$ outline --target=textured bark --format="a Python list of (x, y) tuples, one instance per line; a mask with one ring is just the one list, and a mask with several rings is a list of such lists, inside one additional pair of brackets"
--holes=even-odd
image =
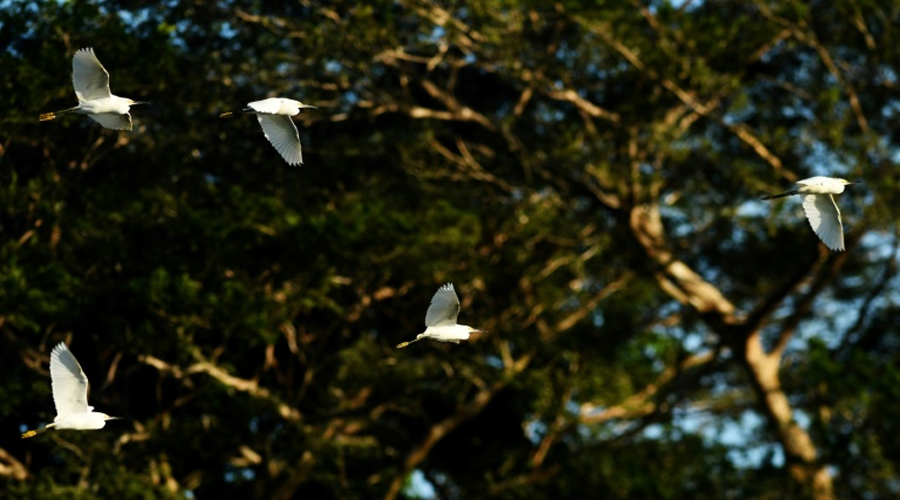
[(760, 335), (760, 327), (769, 313), (794, 286), (788, 286), (774, 292), (772, 297), (765, 299), (753, 314), (741, 315), (732, 303), (712, 284), (706, 281), (683, 262), (676, 259), (666, 247), (664, 233), (658, 206), (653, 204), (635, 206), (630, 212), (629, 220), (632, 232), (656, 268), (655, 276), (663, 290), (681, 303), (690, 306), (700, 314), (709, 328), (723, 338), (727, 344), (733, 347), (747, 370), (762, 407), (777, 435), (784, 452), (790, 475), (808, 489), (815, 500), (833, 500), (834, 496), (832, 479), (824, 465), (818, 462), (816, 448), (808, 433), (793, 420), (791, 406), (780, 383), (779, 374), (781, 349), (766, 353)]

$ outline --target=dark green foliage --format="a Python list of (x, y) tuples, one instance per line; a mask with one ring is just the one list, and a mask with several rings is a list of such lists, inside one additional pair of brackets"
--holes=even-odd
[[(0, 497), (39, 500), (53, 498), (399, 498), (419, 495), (418, 470), (442, 499), (651, 498), (733, 499), (816, 497), (791, 471), (776, 425), (742, 363), (742, 348), (672, 288), (635, 228), (635, 207), (658, 207), (663, 247), (746, 312), (793, 284), (762, 324), (762, 344), (771, 349), (786, 328), (791, 333), (779, 375), (786, 396), (841, 499), (897, 497), (900, 318), (896, 305), (897, 107), (900, 7), (896, 2), (420, 2), (79, 2), (0, 2), (0, 364)], [(100, 411), (128, 418), (94, 432), (51, 432), (22, 441), (19, 432), (53, 421), (47, 353), (66, 340), (93, 383), (90, 401)], [(71, 55), (92, 46), (111, 75), (112, 92), (151, 104), (133, 108), (134, 132), (117, 134), (77, 115), (39, 124), (37, 114), (72, 106)], [(840, 196), (849, 252), (827, 255), (801, 216), (797, 201), (757, 202), (759, 196), (815, 174), (866, 181)], [(296, 117), (306, 164), (287, 167), (249, 116), (220, 121), (218, 114), (274, 94), (321, 106)], [(431, 294), (444, 282), (455, 282), (463, 306), (459, 321), (489, 332), (460, 345), (421, 342), (399, 351), (392, 346), (419, 334)]]

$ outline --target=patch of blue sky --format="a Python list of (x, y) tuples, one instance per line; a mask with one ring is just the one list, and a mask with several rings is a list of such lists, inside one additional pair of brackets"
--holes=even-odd
[(747, 200), (739, 204), (736, 209), (735, 214), (737, 217), (746, 218), (755, 218), (764, 217), (769, 214), (771, 204), (764, 203), (756, 199)]
[(444, 27), (440, 26), (434, 26), (429, 33), (425, 35), (424, 40), (431, 42), (436, 43), (444, 39), (446, 35), (446, 31)]
[(436, 498), (436, 490), (433, 484), (428, 480), (420, 469), (416, 469), (411, 472), (409, 480), (404, 487), (402, 494), (408, 498), (412, 498), (424, 500), (428, 500)]
[(739, 418), (735, 420), (725, 418), (703, 411), (686, 410), (673, 412), (673, 426), (688, 434), (701, 436), (708, 445), (716, 444), (732, 448), (728, 453), (728, 457), (737, 468), (756, 468), (761, 466), (766, 458), (771, 456), (771, 465), (778, 467), (784, 465), (784, 456), (780, 445), (773, 443), (760, 443), (759, 436), (765, 425), (765, 421), (755, 412), (748, 410), (742, 412)]
[(149, 8), (143, 8), (129, 11), (127, 10), (122, 10), (117, 13), (118, 17), (126, 24), (133, 27), (148, 21), (150, 17), (149, 12)]
[(677, 9), (683, 9), (689, 11), (700, 8), (705, 4), (705, 0), (667, 0), (669, 4), (673, 7)]
[(295, 70), (295, 65), (290, 62), (282, 62), (277, 64), (275, 68), (275, 72), (285, 75), (291, 73)]
[(897, 72), (893, 67), (887, 64), (879, 65), (878, 71), (879, 75), (878, 81), (887, 87), (892, 87), (900, 83)]
[(596, 309), (591, 315), (592, 325), (596, 328), (602, 328), (605, 324), (605, 317), (602, 310)]
[(885, 106), (881, 110), (881, 114), (883, 118), (893, 118), (897, 116), (900, 111), (900, 100), (892, 99), (887, 102)]
[(803, 160), (809, 167), (811, 175), (836, 176), (846, 175), (851, 172), (852, 167), (845, 162), (832, 150), (823, 142), (819, 140), (813, 140), (811, 146), (810, 154)]
[(355, 105), (359, 103), (360, 99), (359, 95), (355, 91), (349, 90), (343, 94), (344, 101), (350, 105)]
[(790, 106), (783, 106), (781, 110), (783, 115), (790, 118), (800, 117), (810, 121), (814, 121), (816, 117), (812, 109), (808, 106), (797, 103), (797, 104)]
[(893, 234), (873, 231), (868, 231), (861, 240), (861, 245), (867, 253), (867, 260), (886, 260), (890, 258), (896, 259), (898, 256), (895, 248), (896, 238)]
[(547, 425), (542, 421), (535, 419), (531, 419), (526, 422), (524, 432), (525, 437), (533, 444), (538, 444), (547, 433)]
[(487, 355), (485, 358), (485, 364), (495, 369), (502, 370), (503, 368), (503, 362), (501, 358), (495, 355)]
[(218, 35), (222, 37), (227, 39), (231, 39), (237, 36), (239, 30), (234, 27), (231, 23), (227, 22), (223, 22), (220, 26)]
[(858, 317), (858, 309), (845, 302), (839, 302), (829, 299), (828, 293), (820, 297), (815, 306), (818, 316), (805, 321), (798, 327), (797, 332), (787, 343), (786, 356), (793, 352), (801, 352), (807, 350), (810, 341), (815, 340), (823, 342), (829, 350), (839, 346), (844, 337), (846, 331), (851, 327)]
[(223, 473), (223, 477), (224, 481), (229, 483), (233, 483), (237, 481), (249, 481), (255, 479), (256, 475), (255, 471), (252, 469), (243, 467), (232, 470), (227, 471)]

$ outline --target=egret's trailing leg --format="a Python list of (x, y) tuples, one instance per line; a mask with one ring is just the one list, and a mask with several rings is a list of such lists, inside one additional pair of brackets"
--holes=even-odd
[(47, 431), (55, 426), (55, 424), (51, 423), (42, 428), (31, 430), (25, 432), (21, 435), (22, 439), (30, 438)]
[(228, 111), (224, 112), (219, 115), (220, 118), (232, 118), (239, 114), (243, 115), (248, 114), (253, 114), (253, 110), (248, 107), (240, 111)]
[(783, 193), (775, 195), (766, 195), (761, 198), (761, 200), (769, 200), (790, 196), (800, 194), (800, 191), (796, 190), (792, 190), (794, 191), (790, 191)]
[(39, 115), (39, 121), (48, 121), (53, 120), (57, 118), (62, 115), (75, 113), (75, 111), (79, 108), (75, 107), (76, 108), (71, 108), (55, 112), (50, 112)]
[(406, 347), (411, 344), (423, 339), (426, 337), (419, 336), (413, 340), (401, 343), (396, 346), (398, 349)]

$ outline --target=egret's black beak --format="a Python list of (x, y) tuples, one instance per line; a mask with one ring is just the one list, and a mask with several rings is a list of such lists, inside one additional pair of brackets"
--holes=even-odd
[(132, 101), (130, 105), (144, 105), (149, 104), (149, 102), (143, 101)]
[(302, 104), (300, 107), (302, 109), (318, 109), (318, 107), (313, 105)]

